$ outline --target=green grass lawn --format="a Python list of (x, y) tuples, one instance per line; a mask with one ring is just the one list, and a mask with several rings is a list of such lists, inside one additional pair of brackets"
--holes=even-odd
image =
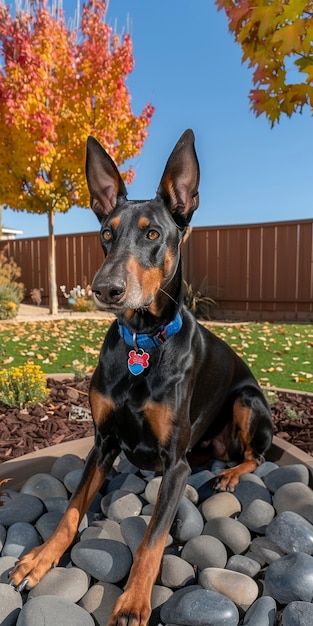
[[(102, 320), (86, 318), (82, 320), (74, 319), (33, 322), (12, 322), (0, 323), (0, 367), (16, 366), (28, 363), (39, 364), (46, 374), (59, 373), (92, 371), (97, 362), (99, 351), (108, 327)], [(213, 332), (227, 342), (248, 364), (262, 386), (272, 386), (313, 392), (313, 326), (308, 324), (247, 323), (232, 325), (207, 325)]]

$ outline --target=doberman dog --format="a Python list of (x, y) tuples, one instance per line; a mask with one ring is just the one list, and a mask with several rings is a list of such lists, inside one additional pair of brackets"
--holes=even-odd
[(142, 542), (137, 551), (124, 592), (117, 600), (109, 626), (146, 626), (151, 612), (150, 596), (159, 568), (167, 537), (175, 516), (192, 465), (201, 466), (211, 458), (239, 462), (237, 466), (225, 469), (217, 478), (216, 489), (233, 491), (242, 474), (254, 470), (261, 462), (273, 436), (270, 410), (260, 388), (246, 364), (221, 340), (196, 321), (183, 305), (181, 244), (193, 213), (198, 205), (199, 168), (192, 130), (186, 130), (168, 159), (155, 199), (145, 201), (126, 200), (126, 188), (114, 162), (95, 138), (89, 136), (87, 144), (86, 173), (92, 207), (101, 224), (101, 243), (106, 259), (94, 278), (92, 289), (98, 306), (117, 315), (102, 346), (98, 365), (90, 382), (90, 401), (95, 429), (95, 443), (87, 459), (81, 481), (72, 497), (67, 511), (50, 539), (20, 559), (10, 577), (18, 588), (34, 586), (74, 542), (80, 521), (102, 485), (117, 455), (123, 450), (131, 462), (141, 468), (162, 471), (163, 477), (154, 511)]

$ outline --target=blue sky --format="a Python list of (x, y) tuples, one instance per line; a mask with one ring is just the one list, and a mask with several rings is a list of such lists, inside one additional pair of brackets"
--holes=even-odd
[[(149, 198), (154, 196), (166, 161), (179, 136), (188, 126), (194, 130), (201, 171), (200, 194), (200, 206), (193, 219), (193, 226), (252, 223), (311, 218), (313, 213), (312, 164), (312, 137), (313, 121), (309, 110), (289, 118), (283, 118), (272, 130), (265, 117), (256, 118), (249, 108), (248, 94), (252, 84), (252, 73), (241, 61), (241, 50), (229, 34), (224, 13), (218, 13), (212, 0), (159, 0), (155, 2), (144, 2), (140, 0), (111, 0), (106, 20), (119, 33), (126, 29), (132, 34), (135, 68), (128, 80), (134, 114), (139, 114), (146, 102), (151, 102), (156, 108), (149, 130), (149, 135), (140, 156), (132, 161), (136, 174), (135, 180), (129, 188), (129, 198)], [(66, 215), (56, 215), (55, 234), (98, 230), (98, 222), (90, 210), (73, 208)], [(24, 237), (47, 236), (47, 217), (5, 210), (3, 217), (3, 225), (22, 230)], [(73, 15), (76, 2), (65, 0), (66, 19)]]

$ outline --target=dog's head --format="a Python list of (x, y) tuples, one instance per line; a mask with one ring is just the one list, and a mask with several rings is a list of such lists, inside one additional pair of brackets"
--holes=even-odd
[(125, 314), (130, 319), (137, 310), (147, 310), (154, 315), (158, 315), (160, 304), (157, 300), (157, 292), (164, 290), (174, 277), (180, 259), (179, 248), (194, 211), (198, 206), (199, 167), (194, 145), (194, 136), (192, 130), (187, 130), (181, 137), (174, 148), (168, 160), (157, 191), (156, 197), (152, 200), (141, 201), (127, 200), (127, 193), (125, 185), (114, 162), (98, 141), (90, 135), (87, 142), (86, 176), (90, 195), (91, 205), (101, 224), (100, 236), (105, 258), (104, 264), (96, 274), (93, 284), (96, 302), (102, 308)]

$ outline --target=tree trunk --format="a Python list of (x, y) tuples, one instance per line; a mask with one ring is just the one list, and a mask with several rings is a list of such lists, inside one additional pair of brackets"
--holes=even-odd
[(49, 235), (48, 240), (48, 273), (49, 295), (49, 314), (58, 314), (58, 300), (57, 295), (56, 274), (55, 251), (54, 221), (55, 212), (52, 210), (48, 212)]

